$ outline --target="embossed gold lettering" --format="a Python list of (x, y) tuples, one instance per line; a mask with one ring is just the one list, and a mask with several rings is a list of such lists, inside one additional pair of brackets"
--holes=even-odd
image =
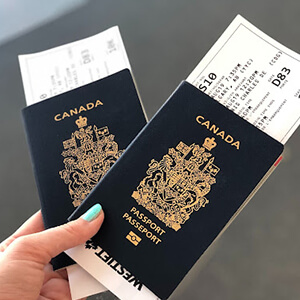
[(213, 124), (210, 129), (215, 135), (218, 131), (219, 129), (219, 128), (218, 126), (217, 128), (215, 124)]
[(199, 116), (196, 117), (196, 121), (200, 124), (203, 122), (200, 120), (204, 120), (204, 117), (199, 115)]
[(240, 141), (235, 141), (237, 142), (232, 143), (232, 146), (235, 146), (239, 151), (240, 147)]
[(60, 121), (66, 118), (68, 118), (86, 111), (91, 110), (98, 107), (99, 106), (103, 106), (103, 102), (99, 101), (101, 100), (97, 100), (94, 102), (90, 102), (86, 104), (82, 105), (78, 108), (73, 108), (66, 112), (61, 113), (54, 116), (54, 120), (56, 121)]
[(62, 115), (59, 114), (55, 115), (54, 120), (56, 121), (60, 121), (61, 120), (61, 116)]
[(78, 112), (77, 108), (73, 109), (70, 109), (70, 116), (77, 115), (78, 113)]
[(215, 135), (220, 136), (223, 140), (225, 137), (225, 132), (223, 131), (219, 132)]
[(100, 105), (104, 105), (103, 104), (100, 100), (97, 100), (95, 104), (95, 108), (96, 107)]
[(67, 112), (64, 112), (62, 116), (62, 120), (63, 119), (67, 117), (71, 117), (70, 116)]
[(231, 135), (227, 135), (225, 139), (226, 142), (228, 143), (232, 143), (234, 140), (232, 136)]
[(206, 129), (210, 131), (217, 136), (218, 136), (227, 143), (234, 147), (238, 150), (240, 149), (240, 141), (238, 140), (236, 141), (232, 135), (228, 134), (223, 130), (219, 128), (216, 124), (213, 124), (210, 120), (206, 120), (204, 116), (198, 115), (196, 118), (196, 122), (202, 126), (206, 127)]
[(86, 110), (90, 110), (94, 108), (94, 103), (87, 103), (86, 108), (88, 109)]
[(206, 121), (202, 123), (203, 127), (204, 125), (208, 130), (210, 126), (210, 122), (208, 121)]
[(82, 111), (86, 111), (87, 110), (84, 106), (80, 106), (79, 111), (80, 114)]
[[(154, 243), (157, 244), (161, 242), (161, 239), (160, 239), (152, 232), (142, 224), (131, 216), (129, 213), (125, 212), (123, 215), (123, 219), (124, 219), (131, 225), (143, 234)], [(132, 207), (130, 211), (132, 213), (145, 224), (149, 225), (149, 227), (159, 234), (161, 235), (166, 232), (160, 228), (157, 224), (152, 221), (146, 216), (134, 207)]]

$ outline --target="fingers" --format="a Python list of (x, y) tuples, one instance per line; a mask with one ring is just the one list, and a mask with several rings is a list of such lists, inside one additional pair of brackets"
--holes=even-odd
[(54, 271), (53, 268), (53, 267), (49, 262), (44, 268), (45, 277), (44, 278), (44, 283), (51, 279), (52, 278), (60, 278), (68, 281), (68, 274), (66, 268)]
[(37, 212), (26, 221), (17, 231), (5, 240), (0, 244), (0, 252), (4, 252), (5, 249), (17, 238), (21, 236), (30, 234), (42, 231), (44, 230), (44, 226), (41, 212), (40, 210)]
[(55, 271), (54, 272), (53, 267), (49, 262), (44, 268), (44, 272), (45, 276), (44, 277), (43, 284), (44, 284), (50, 280), (54, 278), (63, 279), (67, 281), (68, 281), (68, 277), (67, 274), (66, 269), (59, 270)]
[(67, 269), (65, 268), (63, 269), (61, 269), (54, 272), (57, 273), (58, 273), (61, 278), (67, 280), (68, 282), (68, 276)]
[(14, 241), (8, 249), (8, 255), (12, 255), (14, 259), (30, 260), (45, 265), (54, 257), (65, 250), (84, 243), (97, 233), (104, 219), (104, 215), (100, 204), (96, 204), (91, 209), (78, 219), (58, 227), (53, 228), (40, 232), (20, 237)]
[(71, 300), (71, 296), (70, 289), (68, 282), (68, 281), (61, 279), (55, 278), (51, 278), (48, 282), (44, 284), (40, 292), (41, 297), (42, 296), (46, 298), (44, 299), (52, 299), (67, 300)]

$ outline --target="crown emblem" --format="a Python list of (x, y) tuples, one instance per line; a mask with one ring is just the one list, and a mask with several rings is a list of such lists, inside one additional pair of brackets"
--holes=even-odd
[(214, 137), (211, 138), (207, 137), (204, 142), (203, 144), (203, 148), (204, 147), (209, 151), (210, 151), (215, 147), (217, 146), (217, 142), (216, 144), (215, 139)]
[(79, 117), (75, 122), (79, 129), (80, 128), (85, 127), (87, 124), (87, 118), (85, 117), (79, 116)]
[(159, 162), (152, 158), (146, 173), (147, 175), (143, 178), (132, 195), (138, 204), (144, 207), (167, 226), (177, 231), (182, 227), (180, 226), (187, 221), (192, 213), (206, 206), (210, 201), (205, 197), (210, 191), (212, 185), (216, 183), (216, 176), (221, 169), (214, 164), (214, 158), (211, 153), (206, 150), (211, 149), (217, 145), (213, 138), (206, 138), (202, 146), (195, 144), (188, 146), (184, 142), (180, 141), (175, 148), (170, 148), (167, 155), (166, 153)]

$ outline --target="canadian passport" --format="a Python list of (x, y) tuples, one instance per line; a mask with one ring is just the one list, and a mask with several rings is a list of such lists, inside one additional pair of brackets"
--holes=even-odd
[[(96, 184), (104, 175), (122, 154), (127, 146), (146, 123), (145, 115), (134, 84), (131, 73), (127, 68), (119, 72), (94, 82), (27, 107), (23, 111), (23, 117), (37, 186), (40, 198), (44, 223), (46, 228), (53, 227), (65, 223), (67, 218), (86, 197)], [(66, 254), (62, 253), (52, 261), (55, 270), (74, 263)]]
[(96, 255), (98, 246), (105, 250), (119, 263), (138, 277), (140, 281), (159, 297), (166, 300), (169, 296), (197, 260), (246, 203), (268, 175), (275, 167), (283, 150), (283, 145), (188, 83), (183, 81), (164, 105), (132, 142), (124, 153), (69, 219), (75, 219), (97, 202), (101, 203), (106, 215), (105, 221), (97, 235), (92, 240)]

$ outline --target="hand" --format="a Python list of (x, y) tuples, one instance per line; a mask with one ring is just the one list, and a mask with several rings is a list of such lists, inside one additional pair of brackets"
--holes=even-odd
[(54, 272), (49, 262), (54, 257), (65, 250), (84, 243), (97, 233), (104, 219), (104, 214), (99, 204), (96, 204), (81, 217), (78, 219), (61, 226), (45, 230), (43, 223), (42, 216), (40, 211), (35, 214), (29, 219), (10, 237), (0, 244), (0, 300), (14, 300), (18, 299), (27, 300), (66, 300), (71, 298), (67, 275), (65, 270)]

